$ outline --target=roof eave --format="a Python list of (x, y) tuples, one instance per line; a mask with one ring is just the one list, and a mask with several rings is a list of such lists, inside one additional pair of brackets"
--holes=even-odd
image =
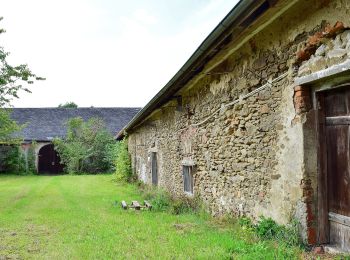
[[(181, 68), (165, 86), (147, 103), (145, 107), (136, 114), (133, 118), (116, 136), (118, 140), (122, 139), (128, 131), (134, 127), (144, 118), (150, 114), (160, 105), (165, 103), (175, 93), (185, 85), (182, 82), (201, 71), (197, 69), (204, 66), (207, 61), (206, 58), (211, 51), (220, 43), (224, 41), (226, 38), (235, 28), (230, 28), (235, 23), (240, 24), (239, 18), (241, 18), (244, 22), (245, 16), (239, 17), (243, 14), (247, 12), (253, 11), (263, 3), (268, 2), (272, 5), (279, 0), (240, 0), (237, 4), (216, 27), (207, 37), (192, 55)], [(243, 31), (247, 28), (245, 27), (237, 27), (236, 32)], [(256, 16), (252, 22), (259, 18), (261, 16)]]

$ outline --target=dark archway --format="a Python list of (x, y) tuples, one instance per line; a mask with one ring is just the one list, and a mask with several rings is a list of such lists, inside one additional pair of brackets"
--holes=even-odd
[(49, 144), (44, 146), (39, 150), (38, 172), (41, 173), (56, 174), (61, 173), (63, 172), (63, 168), (64, 166), (60, 163), (60, 159), (59, 154), (54, 150), (54, 146), (53, 144)]

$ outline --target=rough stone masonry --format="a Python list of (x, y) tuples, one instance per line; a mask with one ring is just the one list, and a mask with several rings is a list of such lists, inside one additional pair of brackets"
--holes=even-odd
[[(151, 183), (151, 153), (156, 151), (158, 158), (159, 186), (176, 195), (182, 196), (184, 192), (182, 166), (191, 164), (194, 168), (194, 196), (199, 196), (205, 203), (213, 215), (232, 214), (239, 216), (248, 216), (256, 219), (262, 215), (273, 218), (280, 223), (287, 223), (294, 218), (298, 219), (302, 227), (304, 238), (315, 244), (315, 229), (317, 178), (316, 137), (313, 128), (314, 121), (312, 116), (314, 112), (310, 89), (294, 85), (295, 78), (311, 74), (345, 62), (350, 59), (349, 2), (345, 1), (314, 1), (298, 1), (281, 15), (247, 40), (237, 48), (238, 43), (233, 40), (213, 60), (220, 61), (218, 66), (205, 73), (198, 74), (177, 93), (181, 100), (175, 98), (157, 109), (140, 124), (128, 132), (128, 143), (134, 172), (146, 183)], [(286, 77), (245, 99), (240, 98), (275, 78), (287, 72)], [(315, 35), (320, 38), (314, 46), (309, 47), (310, 42), (315, 41)], [(327, 31), (334, 30), (334, 34), (323, 37)], [(232, 106), (224, 106), (235, 100), (240, 101)], [(307, 57), (299, 57), (304, 54), (307, 50)], [(341, 22), (341, 29), (333, 29), (338, 27)], [(209, 118), (206, 122), (198, 124)]]

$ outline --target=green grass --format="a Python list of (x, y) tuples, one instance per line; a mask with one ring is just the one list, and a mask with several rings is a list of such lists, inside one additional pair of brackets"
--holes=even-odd
[[(152, 212), (144, 211), (138, 212), (131, 210), (125, 211), (120, 208), (120, 201), (142, 200), (141, 196), (135, 186), (116, 183), (111, 175), (57, 176), (0, 176), (0, 258), (49, 259), (186, 259), (295, 259), (300, 257), (300, 250), (296, 248), (291, 248), (275, 242), (258, 240), (243, 230), (231, 224), (226, 224), (193, 214), (174, 215), (164, 212)], [(114, 201), (119, 201), (117, 206)]]

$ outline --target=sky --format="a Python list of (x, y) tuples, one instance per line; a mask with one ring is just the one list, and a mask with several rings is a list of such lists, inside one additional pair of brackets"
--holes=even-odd
[(60, 103), (75, 102), (80, 107), (143, 107), (176, 73), (206, 37), (235, 5), (239, 1), (235, 0), (136, 0), (129, 1), (111, 0), (61, 0), (57, 1), (39, 0), (1, 0), (0, 16), (4, 18), (0, 25), (7, 32), (0, 35), (0, 46), (10, 53), (8, 60), (12, 65), (27, 64), (36, 75), (46, 78), (29, 86), (31, 94), (22, 92), (19, 99), (13, 100), (12, 105), (16, 107), (57, 107)]

